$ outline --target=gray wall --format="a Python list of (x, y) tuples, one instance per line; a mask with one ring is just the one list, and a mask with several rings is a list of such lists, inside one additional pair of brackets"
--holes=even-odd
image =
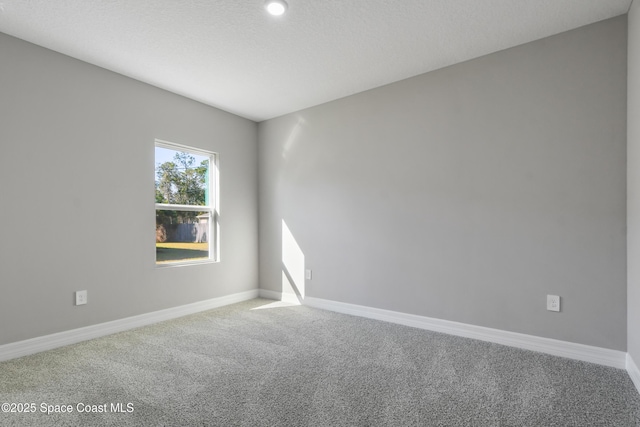
[[(0, 201), (0, 224), (4, 225), (0, 234), (0, 344), (62, 331), (257, 288), (257, 125), (252, 122), (16, 39), (0, 33)], [(189, 267), (155, 269), (154, 144), (156, 138), (214, 151), (220, 154), (221, 263)], [(88, 289), (88, 306), (73, 306), (73, 291)]]
[[(392, 310), (626, 351), (626, 111), (626, 16), (622, 16), (265, 122), (259, 124), (260, 232), (260, 286), (266, 290), (292, 292), (291, 280), (296, 281), (299, 292), (308, 296)], [(313, 280), (302, 283), (282, 271), (292, 269), (283, 262), (283, 234), (293, 236), (307, 268), (313, 268)], [(546, 312), (546, 293), (562, 296), (562, 313)]]
[(634, 1), (628, 16), (628, 100), (627, 171), (627, 210), (628, 240), (627, 244), (628, 280), (627, 308), (628, 312), (628, 322), (627, 341), (628, 351), (637, 366), (640, 366), (640, 119), (640, 115), (640, 2)]

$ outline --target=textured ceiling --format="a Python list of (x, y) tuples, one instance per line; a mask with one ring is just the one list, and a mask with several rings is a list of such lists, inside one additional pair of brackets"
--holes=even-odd
[(262, 0), (0, 0), (0, 31), (65, 54), (256, 121), (260, 121), (305, 108), (598, 21), (626, 13), (632, 0), (290, 0), (288, 14), (274, 18), (264, 11)]

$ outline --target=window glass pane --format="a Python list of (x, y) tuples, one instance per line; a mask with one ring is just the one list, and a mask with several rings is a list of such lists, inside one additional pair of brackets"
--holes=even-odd
[(209, 204), (209, 167), (211, 162), (210, 157), (202, 155), (155, 146), (155, 157), (156, 165), (155, 169), (156, 203), (169, 204), (180, 204), (184, 205), (205, 206)]
[(156, 209), (156, 263), (163, 263), (179, 261), (202, 260), (209, 259), (210, 225), (210, 212), (167, 210)]

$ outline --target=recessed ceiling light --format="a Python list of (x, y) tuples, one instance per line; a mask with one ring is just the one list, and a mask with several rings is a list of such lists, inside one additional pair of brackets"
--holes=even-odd
[(265, 3), (265, 7), (270, 14), (275, 16), (279, 16), (284, 14), (287, 9), (287, 3), (283, 0), (267, 0)]

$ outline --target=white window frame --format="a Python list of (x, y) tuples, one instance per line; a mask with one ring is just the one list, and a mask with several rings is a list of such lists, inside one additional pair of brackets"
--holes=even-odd
[(212, 263), (219, 262), (219, 176), (218, 153), (167, 141), (155, 139), (154, 148), (154, 172), (156, 167), (155, 158), (155, 147), (159, 147), (171, 150), (208, 157), (210, 162), (208, 179), (209, 185), (209, 205), (189, 205), (173, 204), (155, 203), (155, 208), (154, 215), (157, 210), (172, 210), (205, 212), (209, 212), (208, 231), (207, 236), (209, 257), (207, 259), (187, 260), (179, 260), (161, 263), (155, 262), (156, 267), (161, 268)]

